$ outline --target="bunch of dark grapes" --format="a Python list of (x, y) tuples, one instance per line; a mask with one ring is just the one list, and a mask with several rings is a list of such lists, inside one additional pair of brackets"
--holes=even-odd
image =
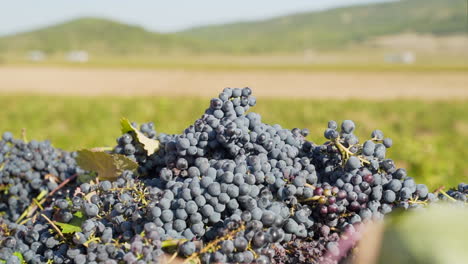
[(44, 197), (50, 192), (57, 188), (60, 183), (75, 175), (84, 172), (77, 167), (75, 160), (76, 153), (65, 151), (52, 147), (49, 141), (40, 142), (33, 140), (29, 142), (14, 138), (11, 132), (4, 132), (0, 141), (0, 213), (12, 221), (16, 221), (32, 202), (35, 197)]
[[(405, 169), (395, 167), (394, 161), (385, 157), (386, 149), (391, 147), (392, 140), (384, 137), (380, 130), (373, 131), (370, 139), (360, 145), (358, 139), (353, 133), (355, 126), (351, 120), (345, 120), (341, 126), (341, 131), (337, 131), (338, 125), (333, 121), (329, 122), (325, 135), (330, 141), (314, 149), (311, 156), (320, 176), (319, 182), (315, 187), (314, 196), (308, 199), (315, 205), (315, 212), (323, 222), (331, 227), (339, 226), (343, 229), (346, 225), (373, 219), (377, 221), (397, 207), (401, 207), (405, 209), (420, 207), (429, 202), (437, 199), (435, 195), (429, 192), (427, 187), (423, 184), (416, 184), (412, 177), (408, 177)], [(339, 215), (348, 215), (340, 218)]]
[[(26, 262), (31, 263), (100, 263), (119, 263), (123, 260), (127, 263), (159, 263), (162, 254), (161, 245), (161, 240), (157, 227), (152, 221), (146, 220), (146, 216), (151, 214), (148, 202), (157, 200), (157, 194), (151, 187), (147, 187), (135, 177), (133, 173), (127, 171), (114, 182), (103, 181), (96, 185), (82, 183), (77, 190), (71, 200), (58, 198), (51, 205), (43, 209), (35, 220), (30, 220), (23, 224), (17, 224), (10, 222), (4, 221), (3, 226), (6, 231), (0, 239), (3, 248), (0, 252), (0, 259), (15, 259), (14, 252), (20, 252)], [(80, 231), (61, 234), (54, 229), (60, 223), (79, 225)]]
[[(18, 224), (14, 222), (43, 188), (48, 193), (58, 185), (49, 179), (63, 181), (80, 171), (74, 161), (74, 154), (54, 149), (47, 143), (24, 143), (5, 134), (0, 144), (1, 150), (0, 160), (5, 164), (0, 171), (0, 178), (4, 192), (0, 195), (0, 209), (8, 213), (0, 223), (0, 260), (18, 264), (19, 258), (14, 254), (19, 252), (27, 263), (156, 263), (165, 262), (163, 251), (174, 252), (190, 261), (209, 263), (337, 263), (341, 258), (350, 256), (350, 249), (341, 246), (364, 223), (381, 219), (396, 208), (408, 209), (421, 207), (440, 199), (454, 199), (466, 202), (468, 186), (463, 184), (439, 196), (429, 192), (425, 185), (416, 183), (403, 168), (397, 168), (392, 160), (386, 157), (386, 151), (394, 143), (379, 130), (372, 131), (370, 139), (361, 144), (354, 132), (355, 124), (347, 119), (339, 125), (334, 121), (329, 122), (324, 134), (328, 141), (320, 146), (306, 140), (308, 129), (286, 129), (277, 124), (273, 125), (263, 123), (260, 115), (249, 111), (257, 102), (250, 88), (225, 88), (210, 104), (204, 114), (180, 134), (156, 134), (153, 123), (142, 124), (139, 129), (146, 137), (159, 140), (160, 149), (149, 156), (133, 131), (117, 138), (117, 145), (112, 152), (125, 155), (137, 162), (139, 167), (137, 172), (126, 171), (114, 181), (96, 181), (71, 184), (53, 196), (37, 213)], [(55, 223), (77, 226), (79, 230), (62, 234)]]
[[(13, 137), (12, 133), (4, 132), (0, 144), (0, 260), (4, 260), (8, 263), (19, 263), (19, 257), (14, 253), (22, 255), (33, 263), (41, 263), (38, 258), (33, 261), (31, 250), (43, 247), (44, 243), (38, 241), (40, 235), (36, 231), (46, 228), (37, 220), (37, 225), (33, 224), (32, 215), (36, 215), (41, 208), (49, 208), (56, 199), (72, 197), (76, 183), (75, 178), (85, 172), (77, 166), (75, 161), (76, 153), (65, 151), (52, 147), (49, 141), (38, 142), (34, 140), (27, 142)], [(31, 240), (32, 236), (36, 241)]]
[[(289, 242), (278, 245), (273, 248), (275, 252), (272, 259), (272, 263), (284, 264), (291, 263), (326, 263), (323, 252), (327, 251), (326, 245), (329, 244), (332, 246), (339, 240), (338, 236), (336, 236), (336, 241), (327, 242), (327, 238), (322, 237), (317, 240), (313, 240), (295, 239)], [(335, 238), (331, 239), (335, 240)]]
[[(392, 146), (392, 140), (383, 137), (383, 133), (377, 130), (372, 133), (372, 139), (360, 145), (354, 132), (354, 123), (348, 120), (343, 122), (340, 132), (335, 121), (330, 121), (325, 135), (330, 141), (318, 146), (304, 140), (308, 133), (306, 129), (287, 130), (278, 125), (269, 125), (261, 122), (260, 115), (246, 111), (257, 102), (249, 89), (228, 89), (223, 91), (218, 98), (212, 99), (210, 105), (203, 116), (181, 134), (158, 136), (162, 145), (161, 150), (148, 158), (147, 162), (151, 164), (149, 185), (157, 186), (166, 193), (157, 204), (155, 223), (159, 225), (162, 240), (171, 238), (197, 240), (207, 243), (215, 238), (213, 229), (223, 228), (225, 222), (234, 221), (253, 222), (266, 234), (270, 228), (281, 229), (283, 239), (267, 245), (286, 243), (292, 240), (309, 239), (319, 240), (323, 238), (323, 230), (338, 234), (349, 225), (373, 219), (380, 219), (398, 205), (406, 208), (421, 206), (428, 197), (427, 186), (416, 185), (403, 169), (395, 169), (392, 161), (385, 158), (385, 149)], [(227, 253), (219, 251), (215, 261), (222, 260), (235, 262), (236, 251)], [(189, 244), (186, 248), (195, 249), (194, 245)], [(252, 238), (246, 240), (252, 245)], [(255, 256), (260, 259), (261, 254)]]
[(451, 189), (446, 192), (447, 195), (442, 194), (444, 193), (439, 193), (438, 198), (441, 200), (446, 201), (452, 199), (450, 200), (455, 200), (465, 205), (468, 201), (468, 184), (462, 183), (461, 183), (455, 188)]

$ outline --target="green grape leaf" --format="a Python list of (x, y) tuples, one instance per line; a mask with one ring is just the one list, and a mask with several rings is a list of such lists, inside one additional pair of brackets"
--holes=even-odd
[(103, 180), (115, 180), (123, 171), (127, 170), (134, 171), (138, 168), (138, 164), (130, 159), (123, 155), (117, 154), (111, 154), (104, 152), (96, 152), (89, 150), (84, 149), (77, 151), (78, 155), (76, 159), (78, 165), (84, 170), (96, 172), (98, 179)]
[(55, 224), (61, 228), (63, 234), (73, 233), (82, 231), (81, 226), (85, 219), (82, 212), (80, 211), (79, 211), (75, 213), (73, 219), (68, 223), (55, 222)]
[(74, 217), (71, 222), (74, 222), (72, 221), (77, 220), (81, 221), (80, 224), (81, 226), (81, 223), (85, 220), (84, 217), (84, 216), (82, 211), (78, 211), (73, 214)]
[(82, 231), (80, 226), (76, 226), (71, 224), (66, 223), (56, 222), (55, 224), (61, 228), (63, 234), (73, 233), (77, 232), (81, 232)]
[(12, 254), (17, 257), (18, 257), (19, 260), (21, 264), (23, 264), (27, 262), (25, 261), (21, 252), (20, 252), (17, 251)]
[(158, 140), (151, 139), (147, 137), (136, 128), (132, 126), (131, 122), (126, 118), (122, 118), (120, 122), (121, 124), (121, 129), (122, 133), (126, 133), (131, 132), (135, 133), (136, 137), (138, 140), (138, 142), (142, 144), (144, 149), (147, 151), (147, 155), (151, 155), (157, 151), (159, 150), (159, 145), (160, 145)]

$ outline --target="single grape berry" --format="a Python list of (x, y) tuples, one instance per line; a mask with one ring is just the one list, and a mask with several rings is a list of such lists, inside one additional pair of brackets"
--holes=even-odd
[(349, 120), (344, 120), (342, 123), (341, 128), (343, 132), (349, 134), (353, 132), (355, 128), (355, 125), (353, 121)]
[(193, 242), (189, 241), (185, 242), (179, 246), (179, 253), (183, 256), (187, 256), (185, 257), (192, 255), (196, 250), (195, 244)]

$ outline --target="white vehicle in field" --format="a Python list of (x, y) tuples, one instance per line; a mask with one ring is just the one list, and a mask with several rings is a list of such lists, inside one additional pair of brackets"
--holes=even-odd
[(27, 57), (29, 61), (36, 62), (40, 62), (45, 60), (46, 58), (46, 54), (42, 51), (38, 50), (34, 50), (29, 52)]
[(76, 50), (68, 53), (66, 57), (67, 61), (77, 63), (85, 63), (89, 61), (89, 55), (87, 51), (80, 50)]

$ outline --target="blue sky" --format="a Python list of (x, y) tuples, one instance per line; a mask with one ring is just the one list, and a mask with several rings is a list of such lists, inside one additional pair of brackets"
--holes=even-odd
[(0, 35), (10, 34), (16, 32), (29, 30), (84, 16), (94, 16), (108, 18), (127, 23), (140, 25), (151, 31), (170, 32), (201, 25), (223, 23), (248, 20), (257, 20), (287, 14), (306, 11), (324, 9), (338, 6), (381, 1), (380, 0), (253, 0), (222, 1), (218, 0), (178, 0), (174, 1), (144, 0), (133, 1), (111, 0), (0, 0)]

